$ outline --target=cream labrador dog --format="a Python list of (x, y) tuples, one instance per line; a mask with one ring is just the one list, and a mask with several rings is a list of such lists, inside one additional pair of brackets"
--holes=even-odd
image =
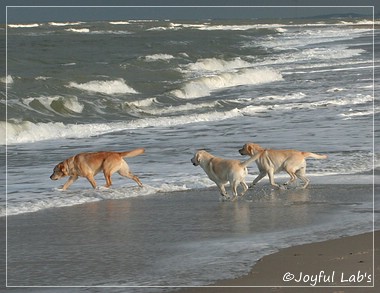
[(309, 184), (310, 180), (306, 176), (306, 161), (305, 159), (309, 157), (317, 159), (326, 159), (328, 155), (321, 155), (309, 152), (303, 152), (295, 150), (281, 150), (263, 149), (260, 145), (252, 143), (247, 143), (238, 151), (242, 155), (247, 155), (251, 156), (251, 159), (255, 160), (260, 172), (258, 176), (254, 180), (251, 186), (253, 186), (261, 180), (267, 173), (269, 178), (271, 185), (280, 188), (285, 188), (275, 183), (274, 178), (274, 174), (281, 171), (285, 171), (290, 175), (290, 180), (283, 185), (287, 185), (293, 182), (298, 178), (302, 180), (304, 184), (301, 188), (306, 188)]
[(145, 151), (142, 147), (131, 151), (121, 152), (103, 152), (81, 153), (71, 157), (56, 165), (50, 178), (52, 180), (57, 180), (66, 176), (70, 176), (67, 182), (63, 185), (62, 189), (65, 190), (80, 177), (85, 177), (91, 184), (93, 188), (96, 188), (96, 183), (94, 176), (101, 171), (103, 171), (106, 182), (105, 188), (112, 186), (111, 175), (117, 171), (122, 176), (127, 177), (133, 180), (142, 188), (142, 184), (138, 177), (131, 172), (127, 163), (123, 158), (128, 158), (137, 156), (143, 154)]
[(195, 154), (191, 161), (194, 166), (200, 165), (205, 172), (212, 181), (216, 183), (216, 184), (220, 190), (222, 197), (229, 198), (225, 188), (225, 185), (229, 182), (231, 186), (233, 195), (232, 201), (233, 200), (237, 199), (238, 194), (237, 189), (240, 184), (243, 189), (241, 196), (245, 194), (248, 189), (245, 179), (246, 175), (248, 174), (247, 167), (250, 163), (254, 161), (252, 158), (246, 161), (242, 162), (238, 160), (225, 159), (216, 157), (209, 153), (204, 150), (198, 150)]

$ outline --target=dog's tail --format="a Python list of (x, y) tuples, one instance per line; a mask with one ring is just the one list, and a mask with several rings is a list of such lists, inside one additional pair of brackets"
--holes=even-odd
[(146, 151), (145, 150), (144, 148), (139, 148), (131, 151), (121, 152), (119, 153), (121, 157), (125, 157), (129, 158), (130, 157), (134, 157), (142, 154)]
[(309, 152), (302, 152), (302, 153), (305, 158), (310, 157), (316, 159), (326, 159), (329, 157), (326, 155), (321, 155)]
[(250, 157), (248, 160), (241, 162), (241, 166), (243, 167), (247, 167), (250, 164), (255, 161), (261, 156), (261, 152), (260, 152), (256, 154), (255, 155)]

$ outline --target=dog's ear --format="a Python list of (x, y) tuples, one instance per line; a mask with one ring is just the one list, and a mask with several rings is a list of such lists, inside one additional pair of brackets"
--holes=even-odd
[(58, 165), (61, 172), (66, 176), (70, 175), (68, 173), (68, 171), (64, 163), (62, 162), (60, 163), (58, 164), (60, 165)]
[(253, 155), (254, 155), (254, 149), (253, 144), (249, 143), (249, 145), (248, 143), (246, 149), (248, 154)]
[(196, 154), (195, 159), (198, 164), (200, 163), (200, 157), (201, 151), (198, 151)]

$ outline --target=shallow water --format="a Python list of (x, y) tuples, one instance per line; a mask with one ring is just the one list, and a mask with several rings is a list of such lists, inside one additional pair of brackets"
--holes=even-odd
[[(366, 19), (302, 20), (293, 21), (211, 21), (98, 22), (58, 24), (17, 25), (8, 27), (8, 75), (1, 77), (0, 82), (7, 83), (7, 95), (1, 91), (0, 113), (7, 107), (8, 121), (1, 120), (1, 157), (6, 157), (7, 173), (0, 178), (6, 187), (6, 196), (0, 194), (0, 199), (8, 204), (0, 207), (0, 216), (9, 215), (9, 282), (13, 284), (78, 285), (196, 285), (242, 274), (261, 256), (285, 246), (355, 234), (370, 230), (372, 226), (372, 173), (377, 171), (379, 152), (373, 146), (377, 135), (373, 124), (379, 117), (379, 109), (374, 102), (374, 71), (378, 75), (379, 61), (373, 59), (373, 37), (378, 38)], [(329, 155), (327, 160), (308, 160), (308, 173), (311, 179), (311, 189), (304, 191), (293, 188), (283, 194), (270, 189), (267, 178), (243, 202), (221, 203), (214, 185), (199, 167), (193, 167), (189, 160), (197, 149), (205, 149), (217, 156), (242, 160), (237, 150), (249, 140), (268, 148), (296, 149)], [(113, 175), (113, 188), (92, 190), (86, 179), (80, 179), (65, 192), (58, 190), (65, 181), (52, 181), (48, 178), (57, 163), (79, 152), (104, 150), (125, 151), (139, 147), (147, 148), (145, 154), (128, 160), (128, 164), (145, 186), (140, 190), (133, 181)], [(254, 163), (249, 169), (248, 183), (258, 174)], [(287, 175), (277, 174), (276, 181), (285, 183)], [(99, 175), (96, 179), (102, 186), (105, 180)], [(101, 38), (103, 46), (96, 46)], [(79, 249), (74, 254), (71, 246)]]
[(324, 240), (371, 230), (373, 216), (372, 191), (369, 185), (317, 185), (310, 189), (302, 190), (274, 191), (264, 185), (260, 185), (257, 189), (251, 190), (245, 199), (233, 203), (217, 201), (217, 189), (165, 193), (119, 200), (108, 200), (71, 207), (48, 209), (38, 212), (8, 217), (8, 285), (37, 286), (187, 286), (207, 285), (218, 279), (231, 278), (244, 274), (261, 257), (280, 248), (298, 244)]

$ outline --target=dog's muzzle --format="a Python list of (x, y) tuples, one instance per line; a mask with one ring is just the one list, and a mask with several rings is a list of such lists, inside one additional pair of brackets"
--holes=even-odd
[(192, 158), (191, 161), (193, 165), (193, 166), (197, 166), (200, 164), (193, 159), (195, 158)]

